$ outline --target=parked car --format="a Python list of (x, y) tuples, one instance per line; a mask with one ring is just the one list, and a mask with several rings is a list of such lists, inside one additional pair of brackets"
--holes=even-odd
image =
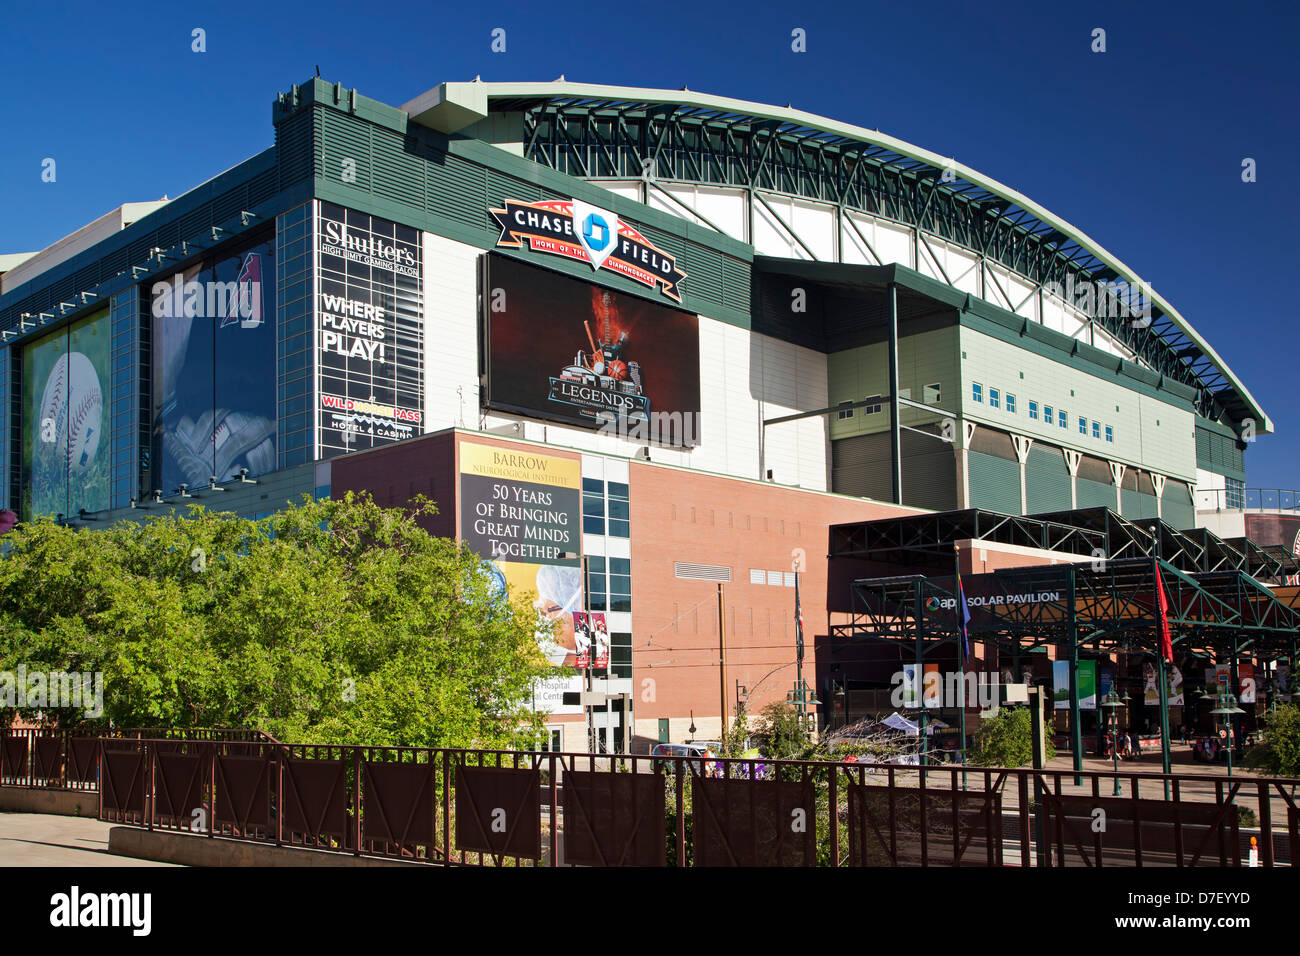
[[(717, 755), (718, 742), (697, 741), (679, 744), (663, 743), (656, 744), (649, 755), (654, 758), (665, 757), (703, 757), (708, 750)], [(654, 760), (652, 766), (655, 771), (670, 773), (674, 771), (676, 761), (664, 760)], [(687, 764), (698, 773), (703, 773), (703, 762), (699, 760), (691, 760)]]

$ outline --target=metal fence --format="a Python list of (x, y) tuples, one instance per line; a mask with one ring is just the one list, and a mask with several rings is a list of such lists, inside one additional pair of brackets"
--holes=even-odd
[(1300, 491), (1289, 489), (1238, 488), (1234, 489), (1198, 489), (1195, 494), (1197, 511), (1271, 511), (1300, 513)]
[(275, 742), (274, 738), (260, 730), (207, 728), (117, 728), (98, 730), (52, 730), (43, 728), (6, 729), (0, 733), (0, 785), (35, 788), (93, 791), (97, 789), (100, 757), (100, 741), (108, 741), (110, 747), (134, 749), (137, 741), (172, 739)]
[[(208, 736), (73, 738), (64, 763), (77, 771), (44, 777), (5, 756), (4, 780), (64, 780), (69, 788), (100, 789), (100, 819), (120, 824), (237, 840), (444, 865), (533, 866), (981, 866), (1290, 866), (1300, 839), (1299, 780), (1198, 774), (1080, 773), (952, 766), (934, 767), (740, 759), (288, 744), (256, 739), (224, 739)], [(44, 746), (40, 772), (50, 774), (52, 745), (28, 734), (28, 761)]]

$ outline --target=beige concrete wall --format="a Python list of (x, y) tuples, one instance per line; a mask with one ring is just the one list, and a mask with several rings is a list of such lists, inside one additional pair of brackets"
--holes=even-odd
[(42, 813), (93, 818), (97, 817), (99, 802), (98, 793), (93, 791), (68, 791), (2, 786), (0, 790), (0, 812)]

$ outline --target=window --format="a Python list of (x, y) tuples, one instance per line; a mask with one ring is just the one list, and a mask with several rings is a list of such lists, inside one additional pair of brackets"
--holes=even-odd
[(1053, 407), (1051, 406), (1043, 405), (1043, 420), (1046, 425), (1051, 426), (1054, 420), (1054, 416)]
[(925, 404), (934, 405), (940, 404), (942, 400), (941, 387), (941, 383), (934, 383), (923, 386), (923, 400)]
[(615, 612), (631, 612), (630, 587), (631, 580), (630, 573), (630, 559), (620, 558), (608, 558), (609, 568), (609, 610)]
[(610, 676), (616, 678), (623, 678), (630, 679), (632, 675), (632, 637), (631, 633), (612, 632), (610, 636), (611, 650), (611, 659)]
[(1099, 423), (1094, 420), (1091, 424), (1092, 437), (1099, 440), (1101, 436)]
[(882, 404), (873, 404), (863, 407), (863, 414), (866, 415), (879, 414), (882, 410)]
[(625, 483), (610, 481), (608, 485), (608, 534), (615, 537), (630, 538), (629, 486)]
[(607, 534), (617, 537), (629, 538), (629, 495), (627, 483), (608, 482), (608, 508), (606, 502), (606, 483), (600, 479), (582, 478), (582, 492), (583, 533), (597, 535)]
[(990, 408), (1000, 408), (1000, 395), (999, 390), (990, 387), (989, 392), (989, 403)]
[(979, 383), (972, 383), (972, 400), (979, 403), (983, 403), (983, 386)]
[(1057, 417), (1058, 415), (1058, 424), (1060, 428), (1068, 428), (1068, 412), (1065, 410), (1058, 410)]
[(1005, 397), (1006, 411), (1009, 413), (1015, 413), (1016, 409), (1016, 396), (1008, 392)]
[(606, 560), (603, 556), (588, 556), (586, 560), (587, 568), (586, 609), (590, 611), (606, 611), (608, 602)]
[(1244, 481), (1225, 477), (1225, 507), (1235, 509), (1244, 509)]
[(1112, 426), (1107, 425), (1105, 428), (1105, 441), (1112, 444), (1114, 439)]
[(583, 524), (583, 530), (585, 534), (605, 535), (605, 518), (604, 481), (596, 479), (583, 478), (582, 482), (583, 490), (582, 502)]
[(1078, 424), (1078, 429), (1080, 434), (1087, 435), (1087, 419), (1083, 417), (1077, 418)]
[(1038, 420), (1039, 416), (1038, 405), (1036, 401), (1031, 400), (1028, 405), (1028, 413), (1031, 420)]
[[(837, 411), (837, 420), (843, 420), (851, 418), (854, 416), (854, 409), (850, 407), (846, 408), (842, 408)], [(849, 402), (844, 402), (840, 405), (849, 405)]]
[(562, 729), (558, 727), (546, 727), (544, 731), (539, 736), (537, 744), (537, 750), (544, 752), (561, 752)]

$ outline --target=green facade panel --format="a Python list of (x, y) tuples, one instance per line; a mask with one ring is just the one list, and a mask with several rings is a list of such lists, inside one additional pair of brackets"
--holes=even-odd
[(969, 507), (985, 509), (1010, 514), (1021, 514), (1019, 464), (1015, 461), (975, 451), (968, 451), (970, 502)]
[(1135, 491), (1124, 489), (1122, 493), (1123, 509), (1123, 517), (1135, 521), (1140, 521), (1144, 519), (1155, 519), (1157, 515), (1157, 504), (1154, 496)]
[(1115, 511), (1117, 505), (1115, 486), (1111, 485), (1079, 477), (1077, 481), (1077, 508), (1082, 509), (1100, 507), (1105, 507)]
[(1183, 530), (1195, 527), (1196, 523), (1195, 510), (1187, 491), (1182, 488), (1167, 488), (1161, 500), (1161, 517), (1164, 522), (1179, 530)]
[(1067, 510), (1071, 509), (1071, 481), (1061, 450), (1054, 447), (1036, 444), (1030, 448), (1026, 463), (1026, 495), (1029, 514)]

